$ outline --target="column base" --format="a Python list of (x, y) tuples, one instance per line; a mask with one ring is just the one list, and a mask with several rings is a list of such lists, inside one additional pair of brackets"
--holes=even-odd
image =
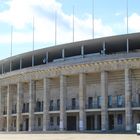
[(33, 129), (29, 129), (28, 132), (33, 132), (34, 130)]
[(107, 132), (109, 130), (103, 129), (100, 130), (103, 132)]
[(79, 131), (84, 131), (85, 130), (84, 126), (84, 122), (83, 121), (79, 121)]
[(43, 132), (46, 132), (47, 131), (46, 128), (43, 128)]
[(60, 131), (64, 131), (65, 130), (63, 121), (60, 121), (60, 125), (59, 129)]
[(59, 131), (64, 131), (64, 129), (60, 128)]
[(126, 126), (126, 129), (124, 130), (128, 131), (132, 131), (132, 130), (131, 126)]

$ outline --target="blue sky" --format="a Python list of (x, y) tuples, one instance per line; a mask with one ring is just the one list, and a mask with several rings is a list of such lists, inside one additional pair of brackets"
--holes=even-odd
[[(12, 53), (15, 55), (28, 51), (32, 51), (33, 19), (34, 16), (34, 37), (35, 49), (43, 48), (46, 47), (53, 46), (55, 42), (55, 28), (54, 19), (55, 11), (57, 11), (57, 44), (61, 44), (65, 43), (72, 42), (73, 35), (72, 31), (73, 27), (73, 8), (74, 6), (75, 36), (74, 40), (76, 41), (90, 39), (92, 38), (92, 0), (0, 0), (0, 59), (6, 58), (10, 56), (11, 28), (11, 24), (13, 27), (13, 37), (12, 42), (13, 49)], [(126, 34), (126, 0), (94, 0), (94, 22), (95, 26), (94, 30), (95, 38), (106, 36), (117, 35), (122, 34)], [(128, 5), (129, 33), (140, 32), (140, 0), (128, 0)]]

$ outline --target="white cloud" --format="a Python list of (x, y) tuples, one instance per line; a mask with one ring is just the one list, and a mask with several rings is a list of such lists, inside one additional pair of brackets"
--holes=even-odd
[[(140, 15), (137, 13), (131, 13), (128, 17), (128, 33), (131, 33), (140, 32)], [(114, 32), (116, 32), (118, 34), (126, 34), (127, 32), (127, 18), (125, 17), (123, 17), (122, 20), (119, 21), (113, 24), (112, 28)]]
[(136, 14), (138, 13), (134, 13), (130, 16), (129, 16), (128, 20), (128, 24), (129, 28), (132, 32), (136, 32), (140, 31), (140, 15)]
[[(35, 19), (35, 42), (52, 43), (54, 42), (54, 14), (55, 8), (57, 11), (57, 42), (60, 43), (72, 42), (72, 14), (70, 15), (66, 14), (62, 9), (62, 7), (61, 3), (60, 3), (55, 0), (12, 0), (8, 2), (9, 6), (9, 9), (3, 10), (5, 11), (0, 12), (0, 22), (11, 24), (14, 26), (13, 41), (15, 43), (23, 43), (32, 42), (32, 25), (33, 15)], [(88, 39), (92, 38), (92, 24), (91, 17), (93, 16), (85, 14), (87, 15), (83, 18), (80, 18), (76, 16), (75, 17), (75, 41), (79, 40)], [(112, 28), (109, 26), (105, 25), (101, 19), (95, 19), (95, 37), (107, 36), (113, 34)], [(9, 34), (3, 36), (1, 33), (0, 38), (1, 36), (0, 42), (5, 43), (9, 42), (10, 38), (10, 31)], [(28, 31), (26, 30), (29, 29)]]
[(119, 16), (123, 14), (121, 12), (117, 12), (116, 11), (115, 16)]

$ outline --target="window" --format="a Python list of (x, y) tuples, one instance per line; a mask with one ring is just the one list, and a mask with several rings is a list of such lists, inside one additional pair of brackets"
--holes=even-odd
[(51, 100), (50, 103), (50, 111), (54, 110), (53, 109), (53, 100)]
[(72, 98), (72, 109), (75, 109), (76, 107), (76, 99), (74, 98)]
[(12, 114), (15, 114), (16, 112), (16, 104), (12, 106)]
[(101, 108), (101, 96), (98, 96), (97, 98), (97, 102), (98, 108)]
[(24, 113), (29, 112), (29, 103), (24, 103), (23, 106), (22, 112)]
[(24, 114), (25, 110), (25, 104), (24, 102), (22, 111)]
[(36, 110), (37, 112), (41, 110), (41, 102), (39, 101), (37, 101), (36, 106)]
[(110, 94), (108, 97), (108, 107), (112, 107), (112, 96)]
[(14, 127), (16, 127), (16, 120), (14, 120)]
[(123, 96), (122, 95), (118, 95), (117, 98), (117, 105), (118, 107), (122, 107), (123, 105)]
[(118, 114), (117, 117), (117, 123), (118, 125), (122, 125), (123, 121), (123, 117), (122, 114)]
[(38, 112), (43, 111), (43, 101), (37, 101), (36, 104), (36, 111)]
[(53, 126), (54, 125), (54, 121), (53, 117), (50, 117), (50, 125)]
[(60, 101), (61, 100), (57, 99), (57, 110), (61, 109), (60, 108)]
[(41, 105), (41, 111), (43, 111), (43, 107), (44, 103), (42, 100)]
[(38, 125), (40, 128), (41, 124), (41, 118), (38, 118)]
[(140, 108), (140, 93), (138, 96), (138, 105)]
[(26, 103), (25, 109), (27, 113), (28, 111), (29, 113), (29, 103)]
[(14, 106), (15, 113), (16, 113), (17, 107), (16, 103)]
[(88, 107), (90, 110), (93, 106), (93, 98), (92, 97), (88, 97)]
[(7, 107), (5, 105), (4, 108), (3, 115), (7, 114)]
[(60, 117), (58, 115), (57, 120), (57, 126), (59, 126), (60, 121)]

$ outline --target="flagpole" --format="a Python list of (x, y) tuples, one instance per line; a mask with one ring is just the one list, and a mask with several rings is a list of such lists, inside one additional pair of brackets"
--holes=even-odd
[(55, 9), (55, 46), (57, 43), (57, 13)]
[(74, 28), (75, 30), (74, 25), (74, 5), (73, 8), (73, 43), (74, 41)]
[(92, 0), (92, 37), (94, 40), (94, 0)]
[(12, 56), (13, 43), (13, 26), (11, 24), (11, 47), (10, 56)]

